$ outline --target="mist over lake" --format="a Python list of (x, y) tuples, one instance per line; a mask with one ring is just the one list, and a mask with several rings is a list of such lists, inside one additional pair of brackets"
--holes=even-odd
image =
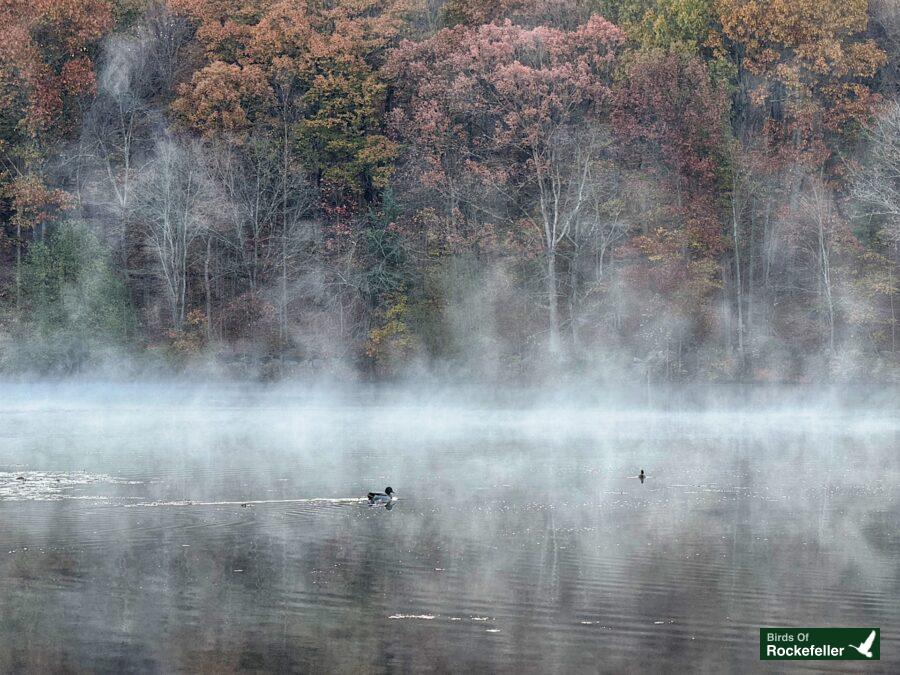
[[(285, 388), (7, 385), (0, 446), (0, 670), (120, 672), (384, 672), (388, 671), (611, 672), (691, 670), (744, 672), (757, 668), (759, 626), (873, 625), (881, 628), (881, 671), (896, 670), (900, 621), (896, 592), (900, 581), (898, 415), (888, 406), (783, 405), (725, 409), (547, 404), (467, 395), (457, 399), (377, 393), (330, 394)], [(365, 494), (389, 485), (397, 492), (390, 509), (368, 505)]]
[(612, 673), (883, 672), (900, 673), (900, 0), (0, 0), (0, 674), (151, 674)]

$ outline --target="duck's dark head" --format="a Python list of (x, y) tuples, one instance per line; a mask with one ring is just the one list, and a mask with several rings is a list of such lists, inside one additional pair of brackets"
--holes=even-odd
[(390, 495), (394, 492), (392, 488), (390, 487), (386, 487), (385, 490), (385, 494)]

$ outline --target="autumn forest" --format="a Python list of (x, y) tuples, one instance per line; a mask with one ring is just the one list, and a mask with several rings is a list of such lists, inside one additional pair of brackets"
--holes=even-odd
[(783, 382), (893, 380), (899, 375), (897, 324), (900, 251), (900, 2), (887, 0), (0, 0), (0, 373), (56, 376), (88, 372), (205, 372), (237, 377), (407, 378), (427, 373), (454, 378), (513, 380), (577, 373), (622, 380)]

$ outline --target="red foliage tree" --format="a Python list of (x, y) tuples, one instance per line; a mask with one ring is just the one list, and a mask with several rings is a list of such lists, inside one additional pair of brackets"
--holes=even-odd
[(717, 259), (727, 248), (716, 195), (724, 158), (727, 100), (725, 91), (713, 83), (705, 65), (699, 58), (657, 51), (638, 56), (632, 63), (616, 91), (614, 119), (624, 161), (655, 175), (661, 191), (658, 208), (646, 209), (637, 216), (643, 230), (622, 253), (632, 259), (624, 271), (636, 287), (660, 296), (653, 303), (672, 308), (686, 316), (694, 315), (703, 322), (712, 292), (717, 288), (720, 271)]
[(508, 220), (531, 228), (539, 238), (546, 268), (551, 350), (559, 349), (556, 266), (559, 247), (586, 204), (591, 167), (596, 160), (592, 132), (609, 118), (612, 77), (625, 36), (617, 27), (596, 15), (571, 32), (543, 27), (528, 29), (507, 23), (445, 29), (422, 43), (404, 42), (393, 54), (385, 69), (395, 90), (396, 104), (391, 123), (395, 136), (407, 146), (409, 166), (413, 166), (432, 210), (436, 207), (451, 231)]

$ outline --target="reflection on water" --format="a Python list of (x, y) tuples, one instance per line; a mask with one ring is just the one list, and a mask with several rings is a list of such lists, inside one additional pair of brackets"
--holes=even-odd
[[(744, 672), (758, 667), (758, 626), (881, 626), (883, 661), (868, 668), (898, 670), (900, 559), (897, 424), (890, 416), (864, 420), (814, 415), (793, 424), (763, 415), (696, 415), (539, 411), (493, 413), (297, 407), (278, 405), (161, 406), (148, 412), (133, 406), (26, 409), (4, 413), (0, 456), (0, 671), (274, 671), (361, 672), (390, 670), (589, 671), (698, 670)], [(392, 510), (368, 505), (365, 494), (391, 484), (399, 497)], [(840, 669), (841, 662), (810, 662), (818, 669)]]

